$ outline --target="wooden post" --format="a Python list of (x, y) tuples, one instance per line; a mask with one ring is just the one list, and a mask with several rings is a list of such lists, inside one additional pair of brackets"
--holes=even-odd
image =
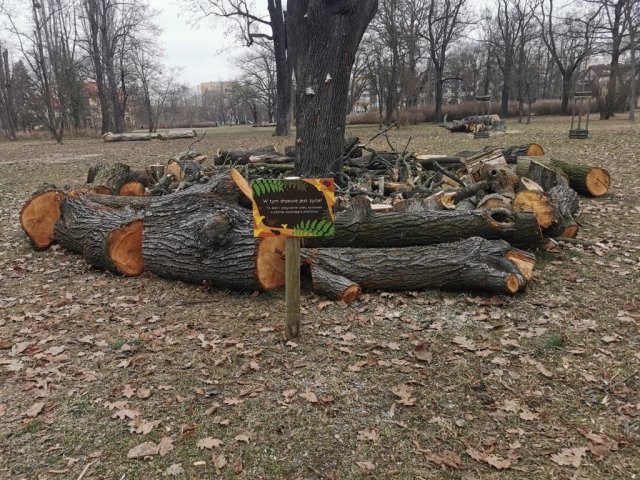
[(296, 237), (287, 237), (285, 240), (285, 294), (286, 314), (285, 337), (290, 340), (299, 336), (300, 332), (300, 323), (301, 319), (300, 310), (300, 239)]

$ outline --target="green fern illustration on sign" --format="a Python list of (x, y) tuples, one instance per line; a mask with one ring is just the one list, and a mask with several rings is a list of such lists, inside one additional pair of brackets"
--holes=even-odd
[(322, 220), (310, 220), (300, 222), (297, 226), (294, 227), (294, 236), (299, 237), (332, 237), (334, 234), (335, 227), (332, 221), (324, 219)]
[(251, 184), (254, 196), (258, 197), (266, 193), (284, 192), (284, 183), (282, 180), (272, 179), (259, 179), (255, 180)]
[(299, 191), (303, 192), (308, 190), (310, 186), (311, 185), (303, 180), (287, 180), (285, 184), (285, 188)]

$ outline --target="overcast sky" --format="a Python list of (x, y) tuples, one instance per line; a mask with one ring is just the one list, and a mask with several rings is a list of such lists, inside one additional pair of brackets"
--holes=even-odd
[(164, 48), (165, 64), (169, 67), (181, 67), (180, 77), (182, 82), (194, 86), (200, 83), (210, 81), (227, 80), (234, 75), (234, 59), (244, 51), (240, 41), (228, 32), (228, 25), (223, 20), (214, 18), (201, 21), (197, 25), (193, 25), (191, 21), (192, 16), (187, 9), (183, 0), (154, 0), (150, 5), (161, 13), (154, 19), (163, 31), (160, 41)]

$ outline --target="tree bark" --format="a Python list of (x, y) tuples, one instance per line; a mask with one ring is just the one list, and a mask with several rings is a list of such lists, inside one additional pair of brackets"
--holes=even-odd
[(560, 170), (569, 177), (570, 186), (580, 194), (589, 196), (598, 197), (604, 195), (608, 192), (610, 185), (610, 175), (605, 169), (598, 167), (575, 163), (571, 163), (559, 160), (551, 160), (550, 165)]
[(111, 209), (91, 202), (83, 197), (68, 197), (62, 202), (60, 216), (55, 225), (55, 238), (62, 247), (70, 251), (81, 254), (88, 263), (96, 267), (129, 276), (137, 276), (143, 271), (142, 245), (143, 223), (139, 215), (131, 209)]
[(60, 205), (66, 196), (65, 192), (51, 185), (47, 185), (35, 192), (25, 204), (21, 210), (20, 215), (20, 223), (23, 230), (36, 250), (46, 249), (55, 242), (54, 226), (60, 215)]
[(286, 136), (290, 134), (291, 114), (292, 88), (292, 78), (293, 68), (291, 58), (287, 51), (288, 47), (287, 42), (287, 34), (284, 13), (281, 0), (269, 0), (267, 4), (271, 23), (275, 58), (276, 72), (276, 98), (275, 115), (276, 125), (275, 136)]
[(483, 290), (510, 293), (515, 293), (524, 289), (531, 277), (536, 256), (513, 248), (505, 241), (493, 241), (475, 237), (457, 242), (425, 247), (382, 249), (353, 249), (349, 248), (303, 249), (302, 253), (303, 261), (313, 267), (345, 278), (364, 289), (373, 290), (420, 290), (430, 288), (439, 288), (451, 290)]
[(552, 188), (547, 192), (557, 206), (559, 211), (559, 217), (556, 223), (550, 227), (545, 231), (545, 235), (549, 237), (558, 237), (575, 238), (580, 228), (574, 218), (579, 209), (579, 201), (577, 192), (571, 188), (565, 185), (559, 185)]
[(296, 81), (296, 125), (297, 129), (296, 154), (296, 170), (298, 175), (309, 177), (320, 177), (341, 171), (341, 157), (345, 128), (350, 76), (356, 52), (366, 28), (377, 10), (377, 0), (338, 0), (330, 2), (319, 0), (302, 0), (289, 4), (287, 22), (289, 37), (288, 45), (292, 56)]
[(164, 196), (148, 206), (145, 213), (142, 252), (146, 269), (162, 277), (177, 279), (191, 283), (209, 282), (213, 285), (253, 290), (270, 290), (284, 286), (284, 260), (282, 256), (285, 242), (281, 238), (255, 239), (251, 236), (253, 221), (250, 211), (206, 195), (196, 194)]
[(542, 234), (533, 214), (514, 214), (500, 210), (468, 211), (401, 211), (386, 213), (374, 213), (366, 197), (355, 197), (353, 201), (353, 207), (336, 215), (334, 237), (330, 239), (305, 239), (305, 246), (314, 247), (343, 247), (376, 248), (420, 246), (449, 242), (474, 237), (482, 237), (488, 239), (504, 239), (515, 245), (526, 247), (535, 247), (542, 242)]

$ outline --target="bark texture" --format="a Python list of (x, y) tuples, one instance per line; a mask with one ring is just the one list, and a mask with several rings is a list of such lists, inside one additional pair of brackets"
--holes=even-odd
[(580, 194), (588, 196), (598, 197), (606, 194), (610, 187), (610, 175), (605, 169), (588, 165), (566, 162), (558, 160), (552, 160), (551, 165), (560, 170), (569, 177), (570, 186)]
[(345, 129), (350, 77), (356, 53), (364, 32), (377, 10), (378, 0), (303, 0), (289, 3), (287, 15), (288, 46), (291, 52), (296, 80), (296, 124), (297, 130), (296, 153), (296, 174), (307, 177), (321, 177), (333, 172), (341, 172), (340, 160)]
[[(475, 237), (458, 242), (425, 247), (382, 249), (356, 249), (342, 248), (320, 249), (303, 249), (302, 256), (305, 262), (350, 280), (364, 289), (401, 290), (419, 290), (429, 288), (438, 288), (454, 290), (484, 290), (510, 293), (514, 293), (525, 288), (530, 277), (535, 258), (532, 254), (512, 249), (508, 243), (503, 241), (493, 241)], [(519, 267), (518, 263), (527, 265)]]
[(139, 275), (143, 271), (142, 250), (142, 221), (139, 215), (131, 209), (113, 209), (96, 204), (81, 196), (76, 198), (70, 197), (62, 201), (60, 217), (55, 225), (55, 238), (60, 245), (67, 250), (77, 253), (82, 254), (88, 263), (96, 267), (129, 276)]
[(577, 235), (579, 228), (577, 223), (574, 217), (577, 213), (579, 209), (579, 201), (577, 192), (568, 186), (560, 185), (554, 187), (547, 192), (553, 201), (558, 206), (559, 216), (557, 222), (545, 231), (545, 235), (549, 237), (562, 237), (573, 238)]
[(144, 232), (142, 250), (146, 269), (159, 276), (194, 283), (208, 282), (217, 286), (256, 290), (270, 290), (284, 285), (284, 259), (275, 251), (284, 247), (279, 247), (280, 239), (254, 239), (251, 235), (253, 223), (251, 213), (247, 210), (207, 195), (187, 193), (183, 195), (172, 195), (160, 198), (147, 207), (144, 222)]
[(335, 223), (335, 236), (331, 239), (305, 239), (305, 246), (355, 247), (362, 248), (376, 247), (380, 248), (430, 245), (475, 237), (482, 237), (488, 239), (504, 239), (515, 245), (531, 247), (541, 244), (542, 235), (534, 214), (527, 213), (513, 213), (502, 210), (467, 211), (461, 210), (443, 211), (411, 210), (384, 213), (375, 213), (370, 207), (368, 200), (364, 196), (354, 199), (354, 207), (338, 214)]

